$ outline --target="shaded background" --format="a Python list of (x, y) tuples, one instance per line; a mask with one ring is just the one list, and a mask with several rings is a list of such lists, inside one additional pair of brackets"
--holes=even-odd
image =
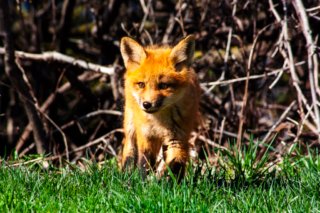
[[(119, 50), (119, 40), (124, 36), (131, 36), (144, 45), (163, 43), (173, 45), (188, 34), (194, 34), (196, 38), (196, 47), (194, 68), (198, 74), (202, 86), (201, 111), (203, 115), (203, 121), (190, 140), (200, 157), (204, 156), (204, 149), (209, 157), (214, 155), (216, 148), (227, 148), (232, 142), (244, 147), (252, 134), (256, 142), (272, 143), (274, 158), (279, 158), (295, 144), (307, 152), (306, 146), (318, 147), (320, 123), (316, 108), (319, 108), (319, 83), (318, 72), (320, 17), (320, 2), (316, 0), (303, 1), (303, 7), (297, 5), (299, 1), (280, 1), (274, 0), (264, 1), (156, 0), (111, 0), (107, 1), (65, 0), (4, 1), (1, 4), (1, 47), (7, 46), (6, 52), (2, 47), (0, 61), (0, 155), (7, 160), (34, 154), (45, 154), (58, 164), (63, 158), (76, 162), (83, 157), (100, 161), (116, 156), (120, 149), (122, 140), (123, 78), (124, 69)], [(44, 52), (56, 51), (73, 58), (112, 68), (112, 74), (106, 74), (77, 66), (73, 63), (63, 61), (56, 57), (46, 58)], [(309, 29), (309, 35), (314, 46), (313, 55), (308, 54), (307, 35), (303, 33), (305, 29)], [(11, 55), (11, 60), (4, 61), (5, 56), (10, 59), (10, 54), (14, 49), (27, 53), (36, 53), (36, 55)], [(301, 18), (301, 11), (306, 15), (309, 26)], [(310, 76), (315, 80), (314, 85), (310, 80)], [(308, 70), (309, 64), (313, 64), (312, 69)], [(266, 150), (262, 147), (261, 154)]]

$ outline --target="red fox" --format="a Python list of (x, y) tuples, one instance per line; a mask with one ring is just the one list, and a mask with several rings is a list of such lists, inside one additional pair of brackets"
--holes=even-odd
[(123, 141), (123, 147), (121, 161), (120, 159), (121, 168), (124, 169), (131, 165), (136, 166), (142, 171), (144, 177), (150, 169), (155, 169), (156, 159), (162, 147), (165, 165), (164, 172), (168, 166), (175, 176), (179, 178), (184, 176), (186, 163), (189, 161), (189, 145), (188, 141), (191, 132), (196, 126), (198, 117), (200, 89), (196, 73), (191, 67), (195, 45), (195, 41), (194, 36), (190, 35), (183, 39), (175, 47), (163, 46), (154, 46), (144, 47), (131, 38), (127, 37), (122, 38), (120, 46), (121, 53), (126, 70), (125, 77), (125, 94), (124, 129), (125, 137)]

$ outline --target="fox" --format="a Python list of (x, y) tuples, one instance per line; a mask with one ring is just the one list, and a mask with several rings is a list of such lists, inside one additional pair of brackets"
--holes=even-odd
[(135, 40), (129, 37), (123, 37), (120, 42), (120, 50), (126, 71), (124, 75), (124, 119), (123, 123), (124, 137), (122, 144), (122, 153), (120, 157), (120, 169), (125, 170), (129, 168), (136, 167), (140, 169), (143, 177), (147, 175), (150, 170), (155, 171), (157, 158), (162, 148), (163, 162), (165, 163), (156, 176), (162, 177), (169, 168), (176, 178), (180, 179), (185, 175), (186, 165), (189, 160), (189, 140), (191, 133), (197, 126), (199, 114), (199, 106), (200, 88), (196, 72), (191, 68), (195, 49), (195, 38), (192, 34), (183, 39), (174, 46), (160, 45), (142, 46)]

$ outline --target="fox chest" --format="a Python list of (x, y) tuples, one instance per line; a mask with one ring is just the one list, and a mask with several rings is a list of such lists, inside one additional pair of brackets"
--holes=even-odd
[(147, 139), (151, 139), (168, 140), (174, 139), (181, 138), (181, 136), (185, 135), (184, 131), (180, 128), (180, 126), (177, 121), (173, 120), (170, 118), (160, 119), (155, 119), (151, 118), (147, 120), (148, 121), (135, 126), (137, 130), (141, 135), (141, 136)]
[(147, 139), (158, 139), (170, 137), (174, 135), (172, 131), (166, 126), (162, 125), (160, 125), (156, 122), (150, 122), (148, 123), (139, 125), (137, 128), (138, 132), (140, 132), (141, 136)]

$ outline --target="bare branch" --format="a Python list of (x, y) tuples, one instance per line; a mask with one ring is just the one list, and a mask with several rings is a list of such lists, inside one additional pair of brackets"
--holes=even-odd
[(248, 91), (250, 74), (253, 55), (258, 39), (263, 32), (272, 25), (268, 25), (259, 31), (255, 38), (249, 55), (248, 64), (246, 71), (245, 88), (241, 110), (239, 118), (239, 124), (237, 140), (237, 147), (240, 152), (243, 130), (243, 125), (245, 121), (245, 112), (247, 104), (248, 98)]
[(263, 144), (266, 143), (267, 140), (279, 124), (280, 124), (290, 111), (294, 105), (295, 105), (296, 101), (293, 101), (282, 114), (278, 120), (270, 129), (263, 139), (261, 143)]
[(316, 117), (315, 123), (317, 127), (318, 135), (318, 141), (320, 144), (320, 117), (318, 103), (317, 91), (319, 91), (318, 78), (319, 67), (318, 60), (316, 52), (316, 46), (313, 40), (312, 35), (312, 31), (310, 27), (306, 11), (303, 4), (301, 0), (293, 0), (292, 2), (300, 21), (302, 30), (306, 40), (308, 53), (308, 71), (310, 87), (312, 99), (312, 101), (314, 108), (314, 113)]
[[(70, 56), (65, 55), (58, 52), (52, 51), (54, 52), (44, 52), (39, 54), (33, 53), (29, 53), (21, 51), (15, 51), (15, 57), (22, 59), (26, 59), (38, 61), (53, 61), (63, 63), (71, 64), (80, 68), (109, 75), (113, 75), (114, 73), (115, 68), (113, 67), (107, 67), (95, 64), (82, 60), (74, 58)], [(2, 47), (0, 47), (0, 54), (5, 54), (5, 49)]]
[(20, 98), (24, 105), (25, 110), (29, 121), (32, 125), (37, 151), (40, 154), (47, 152), (46, 147), (46, 142), (47, 134), (39, 114), (36, 109), (36, 104), (32, 95), (32, 90), (28, 86), (26, 82), (23, 78), (22, 70), (20, 72), (15, 61), (15, 57), (13, 43), (13, 37), (11, 34), (10, 16), (9, 12), (8, 1), (0, 1), (0, 16), (1, 24), (0, 28), (4, 29), (3, 35), (5, 48), (2, 48), (2, 51), (5, 57), (5, 71), (10, 80), (12, 84), (17, 90), (19, 94)]
[[(85, 150), (87, 148), (91, 147), (100, 143), (104, 143), (105, 142), (105, 138), (107, 138), (114, 134), (116, 132), (122, 132), (122, 129), (113, 129), (115, 130), (111, 131), (104, 135), (92, 141), (88, 142), (88, 143), (73, 150), (68, 153), (71, 154)], [(27, 165), (31, 163), (37, 163), (47, 161), (56, 160), (67, 155), (64, 152), (63, 154), (47, 157), (38, 157), (38, 158), (27, 161), (17, 163), (9, 164), (8, 167), (14, 167), (18, 166)]]
[[(241, 77), (239, 78), (222, 81), (218, 81), (220, 80), (214, 82), (202, 83), (201, 86), (203, 87), (207, 86), (220, 85), (222, 86), (239, 82), (245, 81), (248, 78), (246, 77)], [(263, 74), (257, 75), (253, 75), (249, 77), (249, 80), (259, 79), (261, 78), (265, 78), (271, 76), (276, 75), (284, 71), (290, 70), (289, 69), (289, 67), (285, 67), (283, 68), (274, 70), (270, 72)], [(295, 64), (295, 66), (300, 66), (306, 63), (303, 61)]]
[[(50, 95), (48, 97), (41, 106), (39, 110), (42, 112), (40, 113), (45, 113), (49, 107), (55, 99), (55, 98), (58, 93), (62, 93), (65, 91), (66, 91), (71, 88), (71, 86), (70, 82), (66, 82), (66, 83), (61, 86), (62, 87), (57, 88), (57, 90)], [(22, 147), (32, 131), (32, 126), (30, 122), (29, 123), (25, 128), (18, 141), (15, 147), (15, 149), (18, 153)], [(88, 72), (85, 72), (85, 73), (79, 76), (79, 80), (84, 81), (89, 81), (101, 75), (102, 74), (98, 74), (98, 73), (93, 76), (89, 78), (88, 77)]]

